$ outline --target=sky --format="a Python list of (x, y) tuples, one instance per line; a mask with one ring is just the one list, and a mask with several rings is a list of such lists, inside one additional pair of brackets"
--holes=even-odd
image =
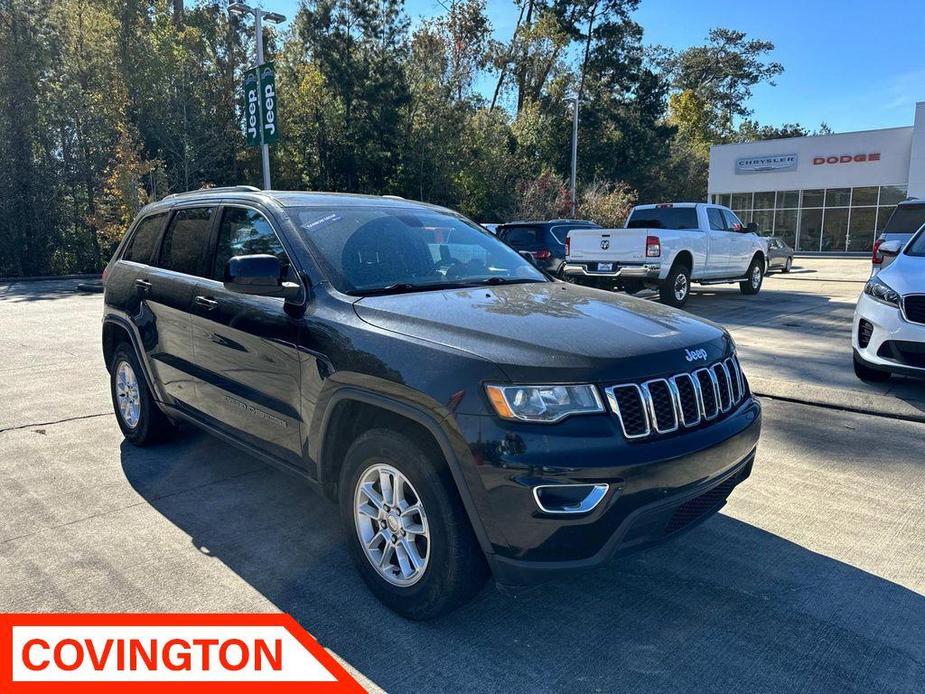
[[(634, 18), (643, 26), (645, 43), (664, 45), (678, 50), (704, 42), (710, 27), (722, 26), (743, 31), (749, 36), (774, 42), (773, 59), (783, 64), (785, 72), (776, 79), (776, 86), (764, 85), (757, 87), (748, 105), (762, 124), (775, 125), (797, 122), (812, 130), (825, 121), (835, 132), (842, 132), (912, 125), (916, 100), (925, 100), (925, 5), (922, 0), (781, 0), (770, 2), (757, 0), (642, 0)], [(509, 40), (519, 14), (512, 0), (487, 0), (489, 17), (498, 40)], [(406, 11), (413, 22), (445, 12), (438, 0), (406, 0)], [(263, 0), (262, 6), (294, 16), (298, 0)]]

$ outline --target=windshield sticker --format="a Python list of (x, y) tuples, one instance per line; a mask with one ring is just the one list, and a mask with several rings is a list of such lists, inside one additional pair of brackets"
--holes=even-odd
[(301, 228), (307, 231), (312, 231), (316, 229), (342, 220), (344, 218), (336, 213), (332, 213), (318, 219), (302, 224)]

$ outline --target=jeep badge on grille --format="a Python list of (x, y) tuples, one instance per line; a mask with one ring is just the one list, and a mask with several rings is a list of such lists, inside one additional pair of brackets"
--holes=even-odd
[(701, 348), (701, 349), (694, 350), (686, 349), (685, 352), (685, 359), (689, 362), (693, 362), (699, 360), (706, 360), (708, 356), (706, 350)]

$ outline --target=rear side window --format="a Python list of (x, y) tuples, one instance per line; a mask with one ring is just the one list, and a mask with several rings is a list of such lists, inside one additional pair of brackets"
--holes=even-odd
[(133, 235), (122, 257), (123, 260), (147, 264), (149, 263), (154, 252), (164, 220), (165, 214), (156, 214), (144, 218), (137, 226)]
[(925, 223), (925, 205), (907, 205), (896, 207), (889, 219), (882, 233), (910, 233), (914, 232)]
[(210, 230), (210, 221), (214, 208), (187, 208), (178, 210), (174, 215), (165, 233), (160, 252), (158, 266), (162, 268), (191, 275), (200, 275), (203, 261), (208, 251)]
[(270, 254), (279, 258), (283, 266), (283, 273), (290, 260), (268, 220), (259, 211), (243, 208), (226, 208), (223, 213), (214, 263), (212, 270), (212, 279), (223, 281), (225, 266), (230, 258), (241, 255)]
[(697, 211), (695, 207), (661, 207), (663, 208), (638, 209), (633, 211), (628, 222), (627, 228), (698, 229)]
[(538, 250), (543, 244), (543, 229), (535, 227), (512, 227), (503, 230), (501, 236), (502, 240), (512, 247), (518, 250)]

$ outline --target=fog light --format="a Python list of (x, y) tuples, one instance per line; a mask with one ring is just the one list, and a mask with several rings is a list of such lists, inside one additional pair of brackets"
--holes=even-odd
[(534, 487), (533, 492), (537, 505), (543, 513), (556, 514), (577, 514), (589, 512), (598, 506), (608, 491), (609, 485), (605, 483), (597, 484), (580, 484), (542, 485)]

